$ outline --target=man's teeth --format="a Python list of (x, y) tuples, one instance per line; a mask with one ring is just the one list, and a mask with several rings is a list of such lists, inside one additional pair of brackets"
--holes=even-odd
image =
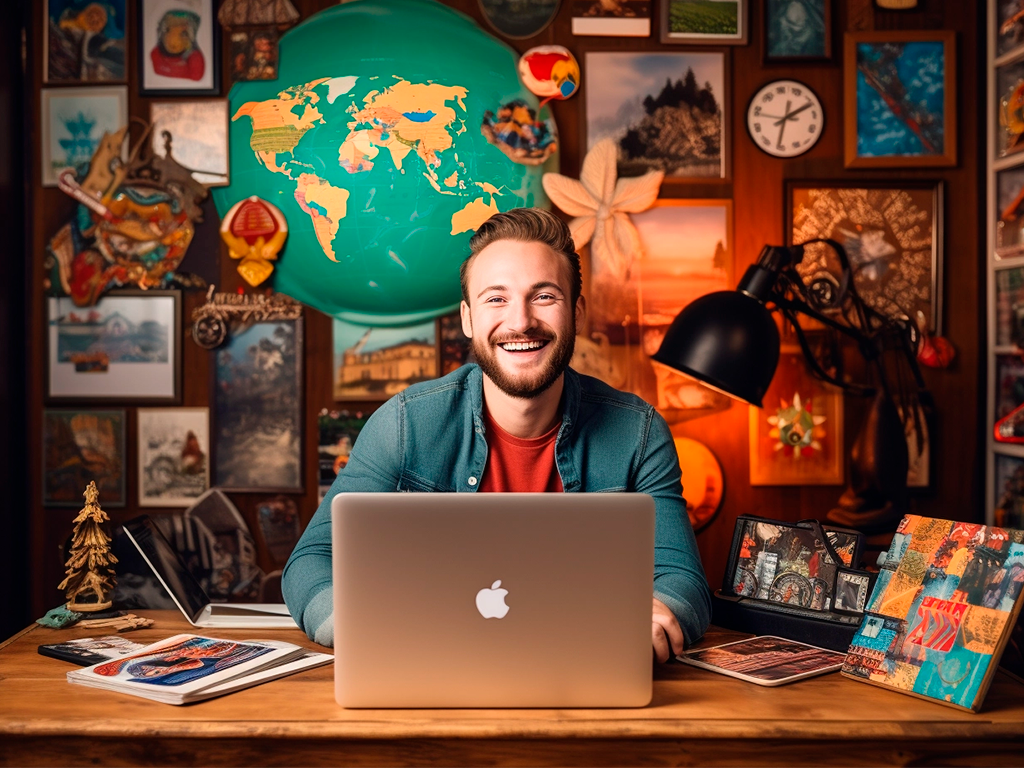
[(542, 348), (545, 342), (541, 341), (531, 341), (529, 342), (516, 342), (501, 344), (500, 346), (507, 351), (522, 351)]

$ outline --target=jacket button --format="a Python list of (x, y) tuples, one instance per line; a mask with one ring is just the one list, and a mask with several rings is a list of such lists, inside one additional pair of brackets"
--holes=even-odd
[(477, 483), (477, 479), (475, 476), (470, 476), (472, 477), (469, 477), (467, 483), (471, 486), (475, 486)]

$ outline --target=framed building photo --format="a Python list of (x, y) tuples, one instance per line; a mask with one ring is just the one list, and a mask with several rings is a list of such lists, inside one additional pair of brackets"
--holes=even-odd
[(84, 507), (83, 493), (89, 481), (95, 481), (99, 492), (99, 502), (102, 507), (124, 507), (126, 502), (125, 479), (125, 410), (46, 409), (43, 413), (43, 491), (42, 502), (44, 506)]
[(956, 71), (955, 30), (931, 30), (927, 31), (876, 31), (845, 35), (844, 56), (845, 165), (849, 168), (947, 166), (956, 165)]
[(213, 395), (213, 477), (215, 486), (242, 491), (302, 492), (303, 487), (302, 467), (303, 401), (303, 356), (302, 319), (258, 322), (240, 333), (233, 334), (224, 345), (216, 350)]
[(651, 0), (576, 0), (572, 0), (572, 34), (579, 36), (649, 37), (651, 33)]
[(220, 31), (215, 12), (213, 0), (147, 0), (138, 5), (138, 35), (136, 41), (141, 96), (174, 95), (218, 95), (220, 88)]
[(137, 412), (138, 488), (138, 502), (140, 507), (189, 507), (210, 487), (209, 408), (139, 408)]
[(227, 99), (206, 99), (189, 101), (154, 101), (150, 102), (151, 139), (154, 155), (165, 156), (167, 140), (165, 132), (170, 134), (172, 155), (180, 164), (192, 171), (193, 178), (208, 187), (225, 186), (230, 184), (228, 140), (229, 108)]
[(43, 186), (56, 186), (60, 172), (70, 167), (81, 175), (87, 168), (104, 134), (117, 132), (128, 123), (128, 100), (126, 87), (89, 87), (75, 88), (41, 89), (41, 177)]
[(830, 61), (832, 56), (831, 0), (763, 0), (763, 60), (765, 64), (784, 63), (809, 63)]
[(588, 150), (605, 137), (614, 139), (618, 146), (618, 176), (637, 176), (653, 170), (664, 170), (667, 181), (727, 179), (726, 126), (730, 117), (727, 112), (725, 51), (656, 53), (588, 52), (585, 57), (585, 145)]
[[(935, 335), (942, 333), (942, 256), (943, 182), (861, 182), (787, 181), (785, 233), (787, 244), (800, 244), (816, 238), (832, 238), (843, 246), (849, 258), (855, 285), (860, 295), (869, 306), (888, 316), (906, 315)], [(823, 278), (838, 282), (841, 273), (837, 258), (831, 249), (821, 243), (808, 246), (798, 271), (804, 279)]]
[(161, 404), (171, 404), (180, 401), (181, 357), (181, 292), (166, 290), (125, 290), (107, 294), (93, 307), (78, 308), (68, 297), (48, 298), (48, 395), (50, 400), (85, 400)]
[(37, 4), (44, 10), (43, 55), (44, 82), (49, 84), (60, 83), (122, 83), (127, 81), (126, 56), (126, 0), (45, 0)]
[(411, 326), (396, 328), (368, 328), (333, 319), (334, 367), (333, 389), (335, 400), (386, 400), (416, 382), (438, 378), (438, 361), (436, 337), (436, 324), (434, 320)]
[(697, 44), (728, 45), (745, 45), (748, 41), (748, 0), (660, 0), (660, 16), (661, 32), (660, 39), (661, 43), (690, 45)]

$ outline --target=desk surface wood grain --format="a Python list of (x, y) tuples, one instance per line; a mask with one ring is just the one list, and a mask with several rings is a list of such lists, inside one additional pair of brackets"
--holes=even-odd
[[(37, 654), (37, 645), (108, 633), (33, 627), (0, 645), (0, 765), (105, 764), (111, 765), (182, 764), (232, 765), (277, 764), (566, 765), (907, 764), (1024, 765), (1024, 686), (1002, 673), (997, 674), (980, 714), (971, 714), (830, 674), (777, 688), (762, 687), (681, 664), (655, 667), (653, 702), (646, 708), (585, 710), (347, 710), (333, 701), (333, 667), (322, 667), (213, 700), (182, 707), (67, 684), (65, 674), (73, 665)], [(153, 642), (189, 629), (181, 617), (169, 612), (146, 612), (157, 620), (152, 628), (127, 635), (137, 642)], [(276, 638), (315, 648), (298, 630), (218, 630), (199, 634), (236, 639)], [(715, 644), (735, 638), (733, 633), (710, 633), (704, 643)]]

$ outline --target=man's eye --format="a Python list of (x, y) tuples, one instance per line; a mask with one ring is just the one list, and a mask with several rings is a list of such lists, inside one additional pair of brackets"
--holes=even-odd
[(555, 295), (548, 293), (544, 293), (537, 296), (537, 300), (545, 301), (549, 301), (556, 300), (557, 297)]
[(499, 296), (493, 296), (485, 300), (485, 303), (499, 303), (504, 302), (504, 298)]

